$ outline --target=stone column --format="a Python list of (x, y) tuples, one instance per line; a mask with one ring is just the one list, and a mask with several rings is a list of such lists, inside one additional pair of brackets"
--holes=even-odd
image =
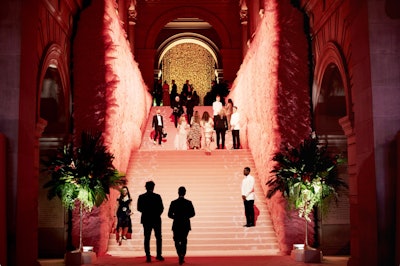
[(216, 76), (217, 81), (218, 79), (218, 83), (223, 82), (224, 78), (223, 69), (217, 69), (215, 70)]
[(242, 58), (245, 58), (248, 48), (248, 11), (247, 7), (246, 2), (245, 0), (242, 0), (241, 4), (240, 15), (240, 19), (242, 27)]
[(143, 79), (150, 91), (152, 90), (154, 81), (154, 63), (156, 51), (155, 49), (137, 49), (136, 47), (135, 54), (135, 58), (139, 65), (139, 68), (142, 74)]
[(124, 22), (123, 23), (123, 27), (126, 32), (127, 30), (126, 24), (127, 20), (127, 16), (126, 7), (127, 7), (126, 2), (128, 0), (118, 0), (118, 14), (120, 21)]
[(130, 45), (132, 53), (134, 54), (134, 40), (135, 42), (134, 35), (135, 33), (134, 28), (136, 23), (137, 17), (136, 4), (136, 0), (131, 0), (128, 10), (128, 38)]
[(339, 122), (347, 138), (348, 173), (349, 177), (349, 198), (350, 212), (351, 234), (351, 250), (352, 256), (349, 261), (348, 265), (357, 265), (359, 259), (360, 253), (360, 249), (358, 244), (359, 226), (358, 210), (359, 206), (358, 199), (357, 173), (356, 154), (356, 141), (354, 129), (348, 116), (347, 116), (340, 119)]
[(220, 52), (222, 58), (223, 66), (223, 73), (224, 79), (230, 81), (228, 82), (233, 82), (236, 78), (237, 71), (238, 71), (242, 62), (242, 59), (240, 53), (240, 48), (236, 49), (221, 49)]

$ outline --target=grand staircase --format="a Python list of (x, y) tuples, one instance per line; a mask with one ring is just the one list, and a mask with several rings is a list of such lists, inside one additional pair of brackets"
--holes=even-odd
[[(191, 219), (192, 230), (189, 234), (187, 256), (230, 256), (275, 255), (279, 253), (276, 237), (266, 205), (266, 200), (262, 190), (250, 151), (245, 149), (237, 150), (213, 150), (212, 155), (206, 155), (203, 150), (178, 151), (173, 149), (173, 139), (175, 135), (175, 127), (167, 118), (172, 110), (168, 107), (161, 107), (168, 134), (167, 140), (162, 147), (153, 144), (149, 137), (152, 124), (148, 124), (147, 131), (143, 138), (141, 149), (133, 152), (127, 173), (129, 187), (131, 195), (134, 200), (132, 207), (134, 213), (132, 217), (133, 231), (131, 239), (124, 240), (120, 247), (117, 242), (115, 234), (110, 234), (108, 249), (108, 254), (115, 256), (131, 257), (144, 256), (143, 241), (143, 230), (140, 221), (140, 213), (136, 211), (136, 201), (138, 196), (146, 191), (144, 187), (146, 181), (152, 180), (156, 183), (155, 192), (161, 195), (164, 205), (164, 212), (162, 216), (163, 256), (176, 256), (171, 230), (172, 220), (167, 217), (170, 202), (178, 197), (178, 186), (185, 186), (187, 190), (186, 198), (192, 201), (197, 215)], [(241, 197), (241, 183), (243, 176), (243, 169), (248, 165), (252, 170), (251, 174), (256, 178), (256, 198), (255, 202), (256, 220), (256, 226), (251, 228), (243, 227), (245, 220), (243, 203)], [(155, 255), (155, 239), (152, 233), (151, 244), (152, 255)], [(231, 147), (231, 136), (227, 132), (227, 148)], [(209, 107), (197, 107), (201, 114), (205, 110), (210, 111)], [(154, 107), (152, 113), (156, 112)]]

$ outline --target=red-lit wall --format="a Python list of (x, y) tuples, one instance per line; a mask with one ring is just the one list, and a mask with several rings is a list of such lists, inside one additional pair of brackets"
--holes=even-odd
[[(114, 165), (120, 172), (126, 172), (131, 151), (138, 148), (141, 142), (143, 123), (147, 118), (148, 112), (151, 105), (151, 98), (143, 81), (137, 64), (134, 60), (125, 33), (116, 14), (112, 1), (100, 0), (94, 2), (82, 12), (78, 25), (78, 29), (74, 46), (74, 55), (75, 61), (73, 70), (75, 83), (74, 104), (75, 109), (74, 117), (76, 136), (83, 130), (102, 130), (106, 145), (115, 156)], [(114, 190), (109, 201), (89, 214), (85, 214), (83, 244), (94, 246), (97, 253), (101, 255), (106, 252), (109, 235), (113, 220), (116, 197)], [(79, 239), (79, 215), (74, 215), (74, 240), (76, 244)]]
[[(271, 176), (273, 154), (279, 150), (281, 144), (285, 145), (290, 144), (295, 146), (310, 133), (310, 103), (308, 78), (309, 73), (307, 63), (307, 44), (303, 29), (303, 18), (301, 13), (290, 5), (288, 1), (273, 1), (269, 1), (266, 7), (265, 15), (258, 28), (233, 86), (233, 91), (228, 97), (232, 98), (240, 113), (242, 125), (240, 132), (242, 143), (250, 148), (256, 164), (258, 174), (266, 191), (265, 183)], [(304, 243), (304, 235), (305, 224), (303, 219), (299, 219), (295, 213), (288, 216), (286, 212), (286, 201), (278, 194), (268, 201), (271, 215), (281, 251), (285, 253), (289, 253), (294, 243)], [(312, 239), (313, 228), (310, 224), (310, 239)]]

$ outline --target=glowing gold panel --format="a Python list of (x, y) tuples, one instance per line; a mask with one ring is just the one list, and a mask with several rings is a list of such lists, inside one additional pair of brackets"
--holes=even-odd
[(211, 54), (205, 49), (197, 44), (189, 43), (185, 43), (175, 46), (167, 52), (162, 60), (162, 65), (163, 81), (166, 80), (171, 85), (171, 80), (175, 79), (178, 89), (178, 93), (180, 93), (185, 82), (189, 79), (189, 82), (200, 97), (200, 104), (202, 105), (204, 97), (211, 87), (211, 82), (215, 77), (215, 63)]

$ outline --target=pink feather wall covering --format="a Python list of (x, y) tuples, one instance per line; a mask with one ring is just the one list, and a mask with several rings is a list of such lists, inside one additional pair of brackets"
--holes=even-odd
[[(307, 42), (304, 31), (302, 14), (289, 4), (289, 0), (279, 1), (279, 7), (276, 1), (265, 1), (265, 14), (256, 31), (253, 39), (233, 85), (232, 93), (227, 98), (232, 98), (240, 113), (242, 125), (240, 133), (242, 141), (246, 147), (250, 148), (254, 158), (259, 176), (264, 184), (269, 180), (273, 164), (272, 157), (280, 148), (281, 144), (287, 144), (296, 145), (310, 133), (310, 91), (308, 82), (309, 74), (307, 49)], [(286, 200), (279, 193), (268, 201), (269, 209), (282, 253), (289, 253), (294, 243), (304, 243), (305, 221), (297, 217), (297, 213), (288, 213), (286, 209)], [(310, 239), (312, 239), (313, 225), (309, 226)], [(269, 189), (264, 186), (264, 193)]]
[[(242, 121), (241, 138), (244, 147), (250, 148), (255, 160), (258, 173), (264, 184), (271, 176), (270, 172), (273, 166), (271, 159), (274, 153), (279, 150), (281, 143), (296, 145), (310, 133), (310, 97), (308, 79), (309, 75), (307, 49), (307, 43), (304, 32), (302, 14), (294, 8), (285, 0), (278, 7), (275, 1), (265, 1), (265, 14), (257, 30), (234, 84), (230, 95), (241, 114)], [(78, 27), (74, 50), (74, 70), (74, 109), (75, 128), (77, 132), (88, 129), (103, 130), (106, 142), (115, 156), (115, 166), (122, 171), (126, 169), (130, 153), (124, 147), (129, 146), (135, 148), (139, 147), (142, 133), (142, 124), (146, 119), (151, 103), (151, 97), (148, 93), (132, 55), (115, 11), (112, 1), (101, 0), (93, 2), (81, 15), (83, 28)], [(304, 220), (298, 218), (295, 213), (287, 213), (285, 200), (279, 195), (275, 195), (268, 203), (282, 253), (289, 253), (294, 243), (304, 243)], [(106, 253), (108, 239), (114, 213), (115, 192), (109, 201), (85, 216), (84, 223), (84, 244), (93, 246), (99, 255)], [(74, 228), (74, 239), (76, 244), (78, 229), (78, 220), (79, 216), (75, 215)], [(310, 223), (310, 236), (314, 234)]]
[[(75, 38), (73, 55), (74, 61), (73, 69), (74, 85), (74, 120), (77, 137), (82, 130), (102, 130), (106, 145), (115, 156), (114, 165), (121, 173), (126, 171), (131, 151), (125, 147), (136, 149), (140, 146), (142, 132), (151, 104), (151, 97), (143, 80), (140, 72), (131, 52), (126, 36), (116, 12), (114, 1), (104, 0), (96, 0), (86, 9), (82, 13), (78, 22), (77, 33)], [(114, 217), (117, 191), (113, 191), (109, 201), (90, 213), (85, 214), (83, 244), (93, 246), (98, 254), (104, 254), (107, 250), (108, 239)], [(79, 239), (79, 215), (74, 215), (74, 242), (76, 246)]]

